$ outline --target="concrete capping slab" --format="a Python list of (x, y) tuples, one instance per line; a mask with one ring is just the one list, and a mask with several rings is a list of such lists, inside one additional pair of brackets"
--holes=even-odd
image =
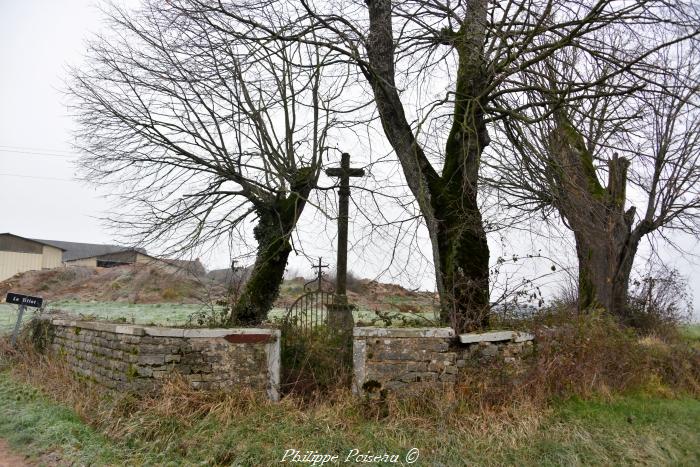
[(353, 371), (352, 390), (354, 394), (358, 395), (362, 393), (362, 386), (365, 382), (366, 376), (366, 366), (367, 342), (362, 339), (355, 339), (353, 342)]
[(461, 343), (466, 344), (484, 342), (500, 342), (507, 341), (522, 342), (529, 341), (534, 339), (534, 334), (511, 331), (491, 331), (493, 332), (479, 333), (474, 333), (460, 334), (459, 339)]
[(353, 330), (353, 337), (378, 337), (401, 338), (453, 338), (455, 335), (454, 329), (450, 328), (390, 328), (364, 327), (355, 327)]
[(56, 326), (73, 327), (82, 329), (91, 330), (121, 334), (142, 336), (145, 335), (145, 330), (141, 326), (117, 324), (118, 323), (109, 323), (90, 321), (59, 319), (52, 319), (51, 323)]
[(87, 321), (59, 318), (47, 318), (41, 319), (49, 319), (55, 326), (76, 327), (83, 329), (110, 332), (119, 334), (160, 337), (199, 338), (212, 338), (223, 337), (229, 335), (263, 334), (273, 336), (274, 339), (278, 341), (281, 335), (280, 329), (266, 328), (217, 328), (213, 329), (197, 328), (182, 328), (151, 326), (145, 326), (103, 322), (95, 321)]
[(183, 329), (183, 337), (188, 338), (210, 338), (223, 337), (231, 333), (232, 330), (215, 328), (217, 329), (204, 329), (198, 328), (196, 329)]
[(228, 335), (261, 334), (274, 336), (278, 341), (280, 336), (280, 330), (268, 328), (217, 328), (215, 329), (183, 329), (183, 337), (188, 338), (208, 338), (223, 337)]
[(180, 338), (184, 337), (184, 329), (180, 328), (151, 327), (144, 327), (145, 334), (149, 336), (158, 337), (176, 337)]
[(281, 373), (281, 343), (279, 337), (279, 330), (277, 330), (274, 341), (266, 344), (267, 364), (267, 373), (268, 379), (267, 392), (269, 399), (275, 402), (280, 401)]
[(516, 332), (514, 336), (513, 341), (517, 343), (521, 342), (532, 341), (536, 338), (533, 334), (525, 332)]

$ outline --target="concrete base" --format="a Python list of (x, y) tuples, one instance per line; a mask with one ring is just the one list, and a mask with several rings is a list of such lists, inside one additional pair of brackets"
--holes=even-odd
[(354, 326), (354, 321), (352, 313), (354, 306), (346, 303), (334, 303), (326, 305), (328, 316), (328, 326), (331, 330), (343, 332), (351, 332)]

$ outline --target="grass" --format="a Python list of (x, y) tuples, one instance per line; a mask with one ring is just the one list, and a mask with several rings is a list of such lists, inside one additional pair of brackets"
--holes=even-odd
[(611, 402), (572, 400), (555, 405), (554, 414), (542, 426), (531, 447), (522, 452), (529, 457), (528, 462), (546, 465), (700, 465), (700, 401), (693, 399), (652, 399), (639, 396), (619, 398)]
[(682, 332), (683, 336), (689, 340), (695, 342), (700, 342), (700, 323), (691, 324), (683, 327)]
[(290, 402), (282, 403), (251, 402), (219, 406), (219, 410), (183, 422), (174, 417), (136, 411), (123, 418), (121, 431), (113, 440), (84, 423), (73, 410), (53, 401), (30, 386), (20, 383), (6, 370), (0, 373), (0, 437), (7, 439), (14, 449), (37, 458), (53, 453), (68, 462), (98, 465), (114, 464), (189, 465), (201, 463), (219, 465), (270, 465), (280, 461), (286, 449), (334, 454), (344, 460), (351, 451), (396, 454), (402, 459), (413, 446), (421, 451), (417, 465), (610, 465), (636, 464), (657, 465), (700, 465), (700, 401), (686, 398), (670, 399), (651, 399), (640, 396), (619, 397), (610, 401), (573, 399), (556, 403), (542, 416), (525, 408), (505, 414), (475, 414), (472, 420), (464, 419), (461, 426), (455, 427), (435, 416), (423, 418), (400, 416), (378, 421), (361, 417), (360, 404), (344, 399), (335, 407), (329, 402), (303, 411)]
[[(390, 394), (386, 400), (364, 401), (339, 384), (316, 393), (292, 392), (277, 404), (245, 391), (206, 393), (190, 389), (185, 380), (169, 380), (158, 393), (140, 395), (110, 394), (86, 381), (73, 377), (64, 359), (37, 354), (28, 347), (16, 353), (5, 343), (0, 352), (0, 387), (0, 435), (32, 456), (60, 455), (77, 464), (160, 465), (269, 465), (279, 463), (288, 449), (340, 456), (340, 464), (352, 452), (405, 456), (413, 447), (421, 452), (418, 465), (700, 465), (700, 356), (685, 340), (665, 342), (655, 337), (639, 338), (608, 317), (594, 314), (569, 318), (553, 338), (539, 339), (536, 353), (517, 371), (496, 362), (467, 367), (456, 387), (399, 399)], [(374, 462), (366, 465), (391, 465)]]
[(114, 446), (106, 437), (87, 425), (69, 408), (50, 401), (33, 387), (15, 382), (8, 375), (6, 371), (0, 374), (0, 437), (6, 439), (16, 452), (36, 458), (56, 456), (68, 462), (109, 464), (117, 460), (120, 456)]

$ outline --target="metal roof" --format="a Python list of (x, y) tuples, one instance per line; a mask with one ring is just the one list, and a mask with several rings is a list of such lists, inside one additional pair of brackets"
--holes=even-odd
[(111, 245), (71, 242), (50, 240), (30, 239), (34, 241), (58, 248), (63, 249), (63, 261), (70, 261), (126, 251), (136, 251), (143, 254), (147, 254), (146, 249)]
[(64, 250), (64, 249), (53, 244), (45, 241), (23, 237), (18, 235), (7, 232), (3, 233), (0, 233), (0, 235), (5, 235), (26, 240), (31, 241), (49, 246), (50, 246)]

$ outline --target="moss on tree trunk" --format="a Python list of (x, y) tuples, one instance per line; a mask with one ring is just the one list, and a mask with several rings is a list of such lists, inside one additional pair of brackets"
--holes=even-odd
[(258, 324), (266, 319), (268, 313), (277, 298), (291, 248), (289, 241), (290, 232), (277, 222), (261, 216), (255, 231), (255, 237), (258, 242), (258, 250), (254, 266), (241, 294), (232, 309), (231, 316), (231, 324), (244, 325), (251, 325)]
[(297, 176), (288, 195), (278, 194), (276, 198), (257, 205), (258, 223), (254, 229), (254, 235), (258, 245), (256, 259), (253, 268), (241, 294), (232, 308), (229, 320), (229, 325), (257, 325), (264, 321), (278, 296), (289, 254), (292, 250), (290, 242), (291, 235), (302, 212), (311, 189), (315, 186), (318, 176), (318, 170), (309, 168), (298, 170)]
[[(451, 326), (459, 332), (469, 332), (488, 327), (489, 322), (488, 268), (489, 252), (484, 230), (475, 230), (474, 226), (481, 226), (478, 222), (465, 222), (462, 218), (451, 219), (445, 214), (446, 219), (441, 222), (438, 234), (440, 245), (440, 268), (446, 296), (442, 299), (441, 321)], [(473, 215), (479, 215), (478, 211)]]

